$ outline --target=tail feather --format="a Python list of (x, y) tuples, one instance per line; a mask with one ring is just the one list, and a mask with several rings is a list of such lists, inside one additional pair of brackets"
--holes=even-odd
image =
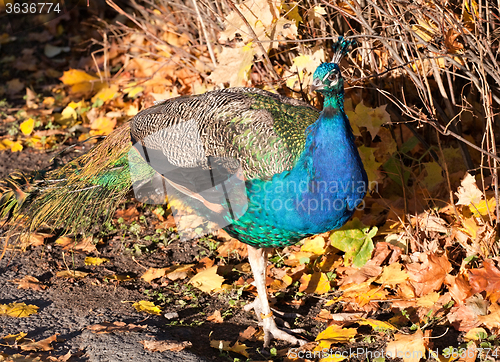
[[(47, 172), (41, 180), (28, 181), (22, 176), (10, 177), (0, 185), (0, 189), (3, 193), (0, 199), (0, 218), (7, 217), (7, 222), (13, 226), (13, 230), (31, 233), (45, 224), (52, 229), (62, 229), (67, 233), (86, 232), (96, 225), (102, 223), (102, 215), (107, 222), (112, 216), (119, 203), (125, 199), (131, 187), (131, 182), (129, 158), (135, 154), (131, 144), (130, 135), (130, 127), (128, 123), (113, 132), (103, 141), (86, 153), (57, 170)], [(150, 176), (155, 172), (144, 163), (135, 164), (144, 165), (145, 178)], [(139, 172), (134, 169), (134, 175)], [(7, 190), (9, 183), (12, 187)]]

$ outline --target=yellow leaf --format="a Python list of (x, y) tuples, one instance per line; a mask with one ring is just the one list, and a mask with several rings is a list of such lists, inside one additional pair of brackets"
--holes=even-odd
[(13, 142), (11, 145), (11, 152), (18, 152), (23, 150), (23, 147), (21, 143), (19, 142)]
[(398, 263), (393, 263), (383, 267), (383, 270), (380, 276), (375, 281), (384, 285), (393, 286), (399, 285), (409, 278), (408, 273), (404, 270), (402, 270), (402, 265)]
[(374, 153), (377, 149), (369, 147), (362, 146), (358, 148), (360, 155), (362, 161), (366, 171), (368, 178), (370, 187), (374, 187), (376, 183), (371, 181), (376, 181), (378, 176), (377, 172), (378, 168), (383, 164), (376, 161)]
[(484, 328), (479, 328), (481, 327), (477, 328), (473, 328), (467, 332), (465, 336), (464, 335), (464, 339), (469, 340), (473, 340), (478, 341), (487, 338), (488, 334)]
[(317, 272), (312, 273), (314, 274), (306, 274), (301, 277), (300, 282), (301, 284), (299, 288), (299, 292), (304, 292), (310, 294), (314, 293), (319, 294), (324, 294), (330, 291), (330, 282), (327, 277), (325, 273)]
[(317, 236), (312, 239), (307, 239), (302, 246), (301, 249), (302, 252), (311, 252), (315, 254), (320, 255), (324, 253), (326, 244), (324, 238), (320, 236)]
[(319, 333), (315, 340), (318, 341), (325, 341), (327, 342), (322, 344), (327, 348), (329, 348), (331, 344), (336, 343), (346, 343), (350, 341), (357, 333), (357, 329), (353, 328), (342, 328), (341, 326), (333, 324), (323, 331)]
[(21, 132), (25, 135), (30, 135), (32, 132), (33, 131), (35, 122), (34, 119), (30, 118), (21, 123), (20, 128)]
[(154, 314), (158, 315), (161, 314), (161, 310), (159, 307), (155, 306), (153, 302), (147, 301), (142, 300), (133, 304), (133, 307), (135, 307), (137, 311), (141, 312), (142, 311), (150, 314)]
[(130, 87), (126, 88), (122, 91), (128, 95), (128, 97), (133, 98), (137, 96), (140, 93), (144, 91), (144, 88), (140, 86), (136, 86), (134, 87)]
[(203, 291), (208, 293), (216, 289), (220, 289), (225, 278), (217, 274), (217, 266), (212, 267), (208, 268), (201, 272), (197, 274), (192, 278), (190, 279), (189, 284), (191, 284), (197, 288)]
[(18, 303), (0, 304), (0, 315), (4, 315), (19, 318), (28, 317), (29, 315), (37, 313), (38, 307), (34, 305), (27, 305), (23, 302), (24, 303)]
[(112, 85), (112, 86), (101, 89), (92, 99), (93, 104), (94, 103), (98, 100), (100, 100), (103, 102), (105, 102), (112, 99), (116, 97), (118, 92), (118, 88), (116, 85)]
[(68, 105), (61, 113), (62, 119), (65, 119), (76, 120), (78, 116), (74, 108)]
[(478, 217), (479, 215), (486, 216), (488, 215), (488, 211), (490, 212), (494, 212), (496, 207), (496, 201), (494, 197), (493, 197), (488, 200), (489, 201), (483, 200), (476, 204), (474, 204), (469, 207), (472, 212), (474, 216)]
[(114, 128), (116, 125), (116, 119), (112, 119), (104, 116), (96, 119), (92, 122), (91, 126), (91, 130), (90, 134), (93, 135), (107, 135), (112, 132)]
[(346, 111), (348, 117), (351, 124), (355, 125), (353, 130), (355, 135), (361, 135), (360, 127), (365, 127), (370, 134), (372, 139), (374, 139), (383, 124), (390, 122), (390, 116), (386, 109), (386, 105), (374, 108), (366, 107), (362, 101), (355, 108), (354, 112)]
[(232, 346), (230, 341), (218, 340), (211, 340), (210, 342), (210, 346), (214, 348), (216, 348), (223, 351), (229, 351), (237, 353), (249, 358), (249, 354), (245, 351), (248, 347), (244, 344), (243, 344), (238, 341)]
[(363, 325), (370, 325), (375, 331), (396, 330), (397, 328), (393, 326), (393, 325), (389, 323), (384, 321), (380, 321), (373, 319), (362, 319), (359, 321), (357, 321), (358, 324)]
[(85, 265), (100, 265), (102, 264), (110, 261), (110, 259), (106, 258), (90, 257), (86, 257), (84, 261)]
[(64, 72), (63, 76), (59, 79), (66, 85), (73, 85), (81, 83), (89, 82), (98, 80), (98, 78), (90, 75), (85, 72), (86, 71), (74, 69), (70, 69), (70, 70)]
[(421, 307), (425, 307), (429, 308), (435, 305), (435, 304), (439, 298), (439, 293), (435, 292), (432, 292), (428, 294), (421, 297), (417, 299), (416, 305)]

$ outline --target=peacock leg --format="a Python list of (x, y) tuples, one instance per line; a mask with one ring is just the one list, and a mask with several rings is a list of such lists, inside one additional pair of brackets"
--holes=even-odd
[(264, 347), (268, 347), (272, 339), (276, 339), (285, 341), (291, 344), (305, 345), (306, 341), (295, 337), (285, 331), (278, 328), (269, 305), (265, 281), (266, 281), (266, 276), (267, 254), (264, 248), (256, 248), (249, 245), (248, 248), (248, 257), (254, 276), (255, 284), (258, 294), (256, 300), (250, 304), (254, 309), (260, 324), (263, 328), (264, 332)]

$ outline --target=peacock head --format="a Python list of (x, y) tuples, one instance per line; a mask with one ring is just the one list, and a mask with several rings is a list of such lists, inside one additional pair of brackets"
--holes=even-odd
[(331, 63), (322, 63), (316, 70), (313, 76), (313, 81), (311, 87), (311, 91), (317, 91), (327, 96), (343, 94), (343, 79), (338, 65), (342, 59), (348, 52), (349, 46), (353, 45), (356, 42), (352, 40), (347, 40), (340, 36), (337, 41), (333, 46), (333, 55)]
[(313, 76), (313, 81), (311, 87), (311, 91), (316, 91), (321, 93), (325, 95), (329, 95), (336, 94), (343, 92), (343, 79), (341, 75), (339, 66), (335, 63), (322, 63), (316, 70)]

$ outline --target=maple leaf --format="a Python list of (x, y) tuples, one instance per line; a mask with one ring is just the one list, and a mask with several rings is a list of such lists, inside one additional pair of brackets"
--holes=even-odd
[(361, 136), (360, 127), (365, 127), (370, 134), (372, 139), (373, 140), (377, 134), (383, 124), (390, 122), (390, 117), (389, 113), (385, 110), (387, 105), (385, 105), (375, 108), (371, 108), (364, 105), (362, 100), (356, 107), (354, 111), (345, 111), (351, 123), (355, 125), (357, 130), (352, 130), (355, 135)]
[(375, 183), (371, 181), (376, 181), (378, 177), (378, 170), (382, 163), (376, 161), (375, 156), (376, 149), (371, 147), (362, 146), (357, 148), (358, 150), (365, 169), (366, 171), (369, 182), (369, 186), (372, 188)]
[(57, 333), (52, 336), (37, 342), (33, 342), (22, 344), (19, 346), (21, 350), (28, 351), (37, 351), (39, 350), (44, 351), (48, 351), (53, 350), (53, 348), (50, 344), (55, 341), (57, 340), (57, 335), (58, 337), (59, 333)]
[(492, 301), (490, 302), (496, 303), (500, 298), (500, 269), (496, 267), (494, 262), (490, 259), (486, 259), (483, 263), (483, 268), (479, 269), (473, 269), (469, 270), (469, 281), (472, 288), (472, 293), (479, 293), (483, 291), (487, 291), (487, 297)]
[(143, 311), (150, 314), (154, 314), (158, 315), (161, 313), (161, 309), (152, 302), (142, 300), (133, 304), (133, 308), (134, 306), (138, 312)]
[(372, 239), (376, 234), (378, 229), (376, 227), (370, 228), (369, 226), (365, 226), (359, 219), (356, 218), (347, 223), (341, 228), (331, 233), (330, 237), (331, 245), (345, 252), (344, 260), (346, 265), (352, 264), (355, 267), (363, 267), (370, 258), (374, 248)]
[(407, 270), (409, 274), (410, 281), (414, 288), (417, 296), (422, 296), (434, 291), (439, 291), (447, 275), (452, 269), (452, 267), (446, 255), (437, 256), (434, 252), (427, 252), (419, 255), (419, 259), (420, 263), (414, 263), (406, 265)]
[(20, 279), (13, 280), (13, 282), (18, 284), (18, 289), (25, 289), (42, 290), (46, 288), (47, 286), (42, 284), (38, 279), (32, 276), (27, 275), (23, 278), (19, 280)]
[(210, 75), (208, 79), (217, 84), (228, 82), (231, 87), (242, 86), (246, 86), (249, 79), (250, 70), (253, 64), (254, 55), (257, 53), (251, 42), (247, 45), (242, 47), (237, 47), (233, 48), (224, 46), (221, 52), (217, 57), (219, 61), (215, 70)]
[(29, 315), (37, 313), (39, 307), (34, 305), (27, 305), (23, 302), (24, 303), (18, 303), (0, 304), (0, 315), (6, 315), (12, 317), (21, 318), (28, 317)]
[(331, 344), (336, 343), (346, 343), (350, 341), (357, 333), (357, 329), (353, 328), (342, 328), (340, 325), (333, 324), (323, 331), (319, 333), (315, 340), (320, 342), (318, 347), (325, 348), (329, 348)]
[(328, 278), (325, 273), (318, 272), (314, 272), (311, 276), (311, 274), (303, 275), (300, 280), (301, 284), (299, 288), (299, 292), (304, 292), (308, 294), (316, 293), (317, 294), (323, 294), (327, 293), (330, 289), (330, 282)]
[(475, 178), (471, 174), (467, 173), (467, 174), (462, 181), (457, 193), (455, 193), (459, 199), (456, 203), (458, 205), (465, 205), (476, 204), (480, 202), (483, 196), (483, 194), (477, 186)]

